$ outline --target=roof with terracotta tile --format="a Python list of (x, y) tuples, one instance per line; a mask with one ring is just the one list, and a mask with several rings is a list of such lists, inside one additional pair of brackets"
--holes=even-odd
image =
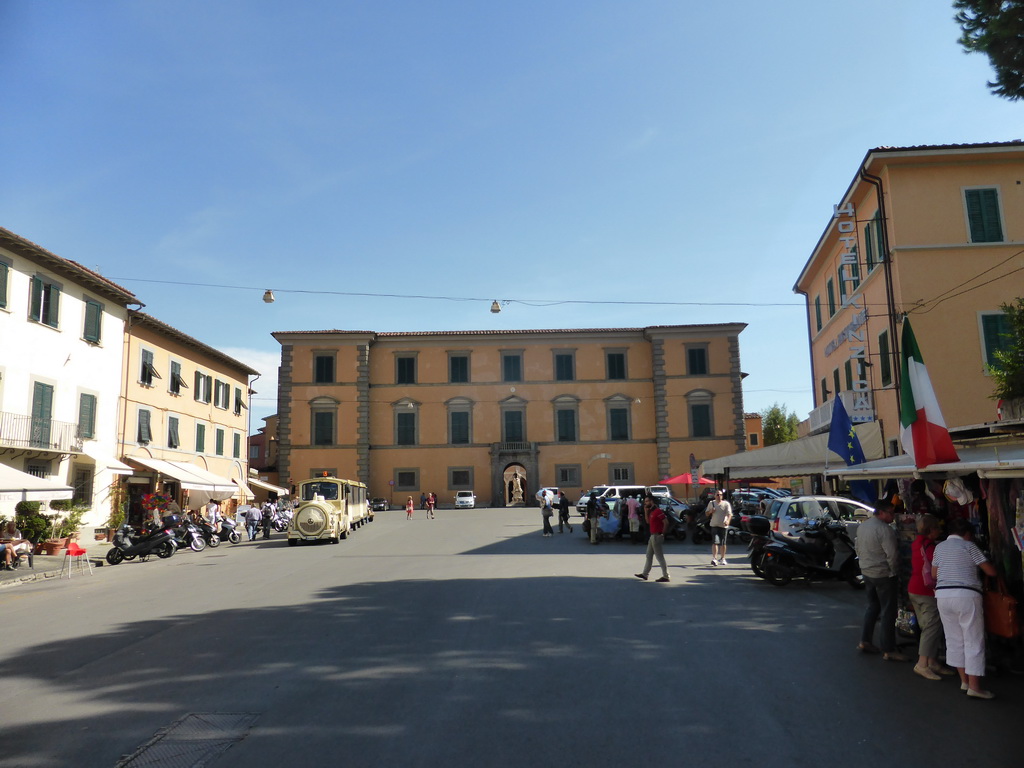
[(271, 335), (332, 335), (336, 334), (355, 335), (365, 335), (377, 338), (444, 336), (511, 336), (564, 334), (568, 335), (581, 334), (595, 335), (617, 333), (639, 333), (663, 331), (683, 331), (693, 329), (721, 329), (746, 327), (746, 323), (720, 323), (714, 324), (661, 325), (656, 326), (613, 328), (545, 329), (477, 330), (447, 330), (392, 332), (378, 332), (366, 330), (355, 330), (327, 329), (300, 331), (276, 331)]
[(260, 372), (212, 347), (159, 320), (152, 316), (142, 312), (131, 312), (130, 317), (131, 323), (150, 327), (165, 335), (235, 368), (249, 375), (259, 375)]

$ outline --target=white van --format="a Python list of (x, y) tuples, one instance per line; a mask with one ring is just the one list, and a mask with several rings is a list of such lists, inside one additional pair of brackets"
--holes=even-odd
[(587, 501), (588, 501), (591, 493), (596, 493), (599, 498), (611, 497), (618, 498), (625, 498), (629, 496), (634, 496), (638, 498), (648, 494), (646, 487), (633, 485), (604, 485), (597, 486), (583, 493), (576, 505), (577, 511), (581, 514), (585, 514)]

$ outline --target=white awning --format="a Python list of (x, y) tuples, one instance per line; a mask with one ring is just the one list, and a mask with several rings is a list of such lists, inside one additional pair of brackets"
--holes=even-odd
[(245, 482), (236, 478), (232, 478), (232, 482), (236, 484), (239, 492), (236, 495), (241, 499), (254, 499), (255, 495)]
[(957, 447), (961, 461), (931, 465), (918, 469), (909, 455), (891, 457), (858, 465), (830, 468), (826, 475), (855, 479), (883, 479), (903, 477), (918, 477), (928, 474), (940, 474), (948, 477), (959, 476), (977, 472), (980, 477), (997, 478), (1024, 477), (1024, 444), (992, 444), (983, 446)]
[(250, 477), (248, 480), (248, 484), (265, 490), (273, 492), (281, 496), (291, 495), (288, 489), (280, 487), (256, 478)]
[(98, 446), (88, 444), (83, 448), (83, 453), (93, 459), (98, 468), (104, 468), (117, 475), (130, 475), (135, 472), (131, 467), (111, 456), (104, 455)]
[[(797, 477), (824, 473), (827, 469), (845, 467), (845, 462), (841, 457), (828, 449), (828, 432), (780, 444), (704, 461), (701, 468), (701, 475), (718, 475), (728, 473), (731, 479), (740, 479), (758, 477)], [(865, 455), (868, 460), (884, 457), (883, 442), (878, 421), (856, 424), (855, 429)]]
[(71, 499), (73, 495), (73, 489), (58, 482), (28, 474), (15, 469), (7, 465), (0, 464), (0, 502), (45, 501)]
[(222, 499), (230, 498), (236, 491), (236, 487), (232, 481), (210, 472), (191, 463), (161, 460), (148, 457), (129, 456), (128, 459), (160, 473), (178, 480), (184, 490), (203, 492), (218, 496), (225, 494)]

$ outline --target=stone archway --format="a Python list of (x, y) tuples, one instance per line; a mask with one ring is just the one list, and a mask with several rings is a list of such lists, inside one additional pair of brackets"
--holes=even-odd
[(525, 467), (518, 463), (514, 463), (507, 466), (503, 473), (503, 489), (504, 507), (515, 507), (526, 506), (525, 498), (527, 485), (527, 475)]

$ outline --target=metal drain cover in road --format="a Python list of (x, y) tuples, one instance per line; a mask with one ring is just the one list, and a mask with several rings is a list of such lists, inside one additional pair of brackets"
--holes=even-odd
[(255, 713), (194, 713), (185, 716), (167, 728), (160, 731), (148, 742), (118, 762), (116, 768), (142, 768), (146, 767), (173, 768), (199, 768), (208, 764), (232, 745), (244, 738), (259, 716)]

